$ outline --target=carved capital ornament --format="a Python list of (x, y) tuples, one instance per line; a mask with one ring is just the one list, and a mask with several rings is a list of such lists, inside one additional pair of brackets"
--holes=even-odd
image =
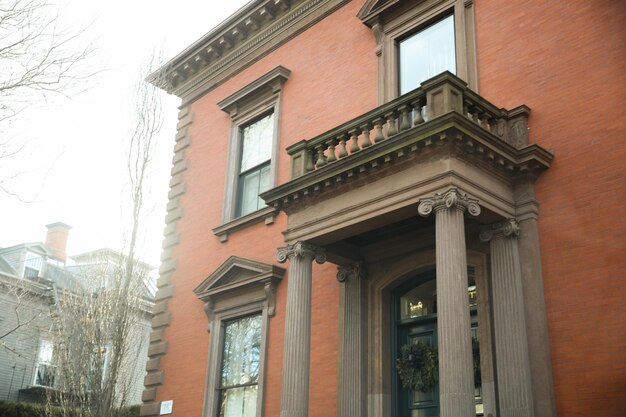
[(339, 266), (336, 277), (338, 281), (342, 283), (348, 280), (356, 279), (360, 279), (364, 276), (366, 272), (366, 268), (362, 262), (357, 262), (352, 264)]
[(279, 263), (283, 263), (294, 257), (309, 257), (314, 260), (319, 264), (323, 264), (326, 260), (326, 256), (325, 249), (318, 247), (306, 242), (298, 241), (298, 242), (278, 248), (276, 258)]
[(467, 211), (470, 216), (478, 216), (482, 212), (477, 200), (470, 198), (464, 193), (460, 193), (456, 188), (452, 188), (444, 193), (437, 193), (431, 198), (422, 199), (419, 201), (418, 212), (421, 216), (426, 217), (430, 215), (433, 211), (436, 212), (439, 210), (446, 209), (455, 208), (462, 211)]
[(503, 221), (492, 224), (487, 226), (480, 231), (479, 237), (481, 241), (487, 242), (491, 241), (495, 237), (499, 236), (508, 237), (515, 237), (519, 236), (520, 229), (518, 223), (516, 219), (511, 218)]

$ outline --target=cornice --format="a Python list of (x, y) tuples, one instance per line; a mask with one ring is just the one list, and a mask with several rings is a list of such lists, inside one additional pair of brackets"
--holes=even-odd
[(256, 96), (266, 94), (275, 94), (279, 92), (289, 77), (292, 71), (282, 66), (277, 67), (263, 75), (246, 86), (217, 103), (221, 110), (227, 112), (233, 117), (236, 115), (238, 105), (242, 102), (250, 99)]
[(242, 8), (225, 21), (149, 76), (147, 80), (168, 92), (182, 98), (184, 103), (192, 100), (212, 89), (309, 27), (351, 0), (255, 0)]
[(409, 161), (416, 163), (421, 157), (432, 158), (434, 152), (442, 152), (478, 162), (491, 170), (494, 174), (513, 179), (520, 175), (536, 175), (549, 168), (553, 155), (538, 145), (529, 145), (519, 150), (460, 114), (452, 112), (400, 133), (391, 138), (344, 158), (289, 181), (260, 195), (269, 206), (282, 210), (309, 204), (323, 193), (364, 180), (371, 174), (372, 180), (381, 175), (381, 171)]

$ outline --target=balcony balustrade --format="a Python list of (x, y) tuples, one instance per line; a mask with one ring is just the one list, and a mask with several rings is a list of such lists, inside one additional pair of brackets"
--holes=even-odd
[(367, 175), (372, 169), (404, 159), (428, 149), (446, 143), (450, 143), (475, 156), (511, 173), (547, 168), (552, 158), (551, 153), (536, 145), (528, 145), (528, 117), (531, 109), (523, 105), (510, 110), (497, 107), (468, 88), (466, 83), (451, 73), (445, 72), (422, 83), (420, 87), (324, 133), (308, 140), (302, 140), (287, 148), (291, 161), (291, 180), (261, 195), (269, 205), (281, 209), (303, 198), (363, 175)]

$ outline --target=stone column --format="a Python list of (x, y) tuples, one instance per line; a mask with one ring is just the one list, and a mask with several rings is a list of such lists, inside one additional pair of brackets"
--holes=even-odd
[(278, 262), (283, 263), (289, 258), (287, 301), (285, 324), (283, 368), (282, 372), (281, 417), (308, 417), (310, 350), (311, 313), (312, 264), (313, 258), (320, 264), (326, 261), (325, 251), (305, 242), (298, 242), (278, 249), (277, 258)]
[(524, 307), (524, 301), (518, 242), (519, 228), (516, 220), (509, 219), (503, 222), (494, 224), (482, 230), (480, 234), (481, 240), (490, 242), (493, 304), (495, 350), (500, 412), (500, 417), (533, 417), (532, 390)]
[(439, 364), (440, 417), (475, 417), (473, 364), (469, 307), (466, 247), (464, 224), (464, 211), (475, 217), (480, 213), (480, 208), (476, 200), (471, 199), (453, 188), (444, 193), (438, 193), (432, 198), (420, 200), (418, 211), (420, 215), (427, 216), (435, 211), (436, 245), (437, 323)]
[(364, 323), (365, 319), (365, 303), (364, 299), (365, 291), (363, 282), (365, 271), (363, 264), (359, 263), (338, 267), (337, 280), (343, 283), (343, 322), (341, 370), (339, 408), (339, 417), (361, 417), (366, 415), (365, 402), (366, 381), (365, 360), (366, 345)]

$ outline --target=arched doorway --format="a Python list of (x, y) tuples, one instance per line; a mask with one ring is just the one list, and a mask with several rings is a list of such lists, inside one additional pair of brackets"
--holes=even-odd
[[(392, 383), (393, 399), (392, 404), (394, 417), (439, 417), (439, 397), (438, 384), (427, 390), (416, 390), (404, 388), (395, 365), (403, 348), (420, 342), (428, 346), (437, 348), (437, 319), (436, 278), (435, 269), (420, 273), (394, 289), (392, 293), (392, 335), (393, 370)], [(468, 270), (468, 293), (470, 313), (474, 367), (476, 412), (477, 416), (483, 416), (483, 407), (477, 307), (477, 293), (475, 268), (470, 266)]]

